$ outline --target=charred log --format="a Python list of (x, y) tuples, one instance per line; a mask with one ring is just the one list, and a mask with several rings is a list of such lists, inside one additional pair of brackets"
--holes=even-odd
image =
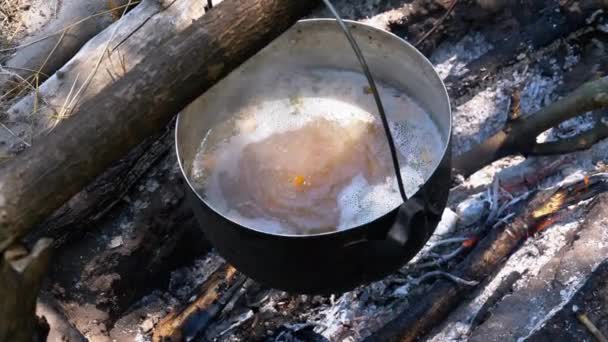
[(239, 274), (231, 265), (224, 264), (208, 277), (208, 278), (194, 293), (196, 299), (191, 303), (171, 313), (161, 320), (155, 330), (153, 337), (153, 342), (192, 340), (201, 334), (244, 283), (246, 279), (243, 275)]

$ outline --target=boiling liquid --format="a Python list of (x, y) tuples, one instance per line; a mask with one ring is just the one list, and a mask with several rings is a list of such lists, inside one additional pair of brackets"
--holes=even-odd
[[(349, 228), (370, 222), (392, 210), (402, 203), (397, 185), (387, 140), (366, 80), (362, 75), (344, 71), (327, 71), (293, 75), (280, 75), (264, 86), (273, 86), (278, 95), (275, 100), (253, 101), (230, 119), (215, 126), (205, 135), (192, 166), (191, 177), (194, 186), (210, 206), (233, 221), (257, 230), (281, 234), (313, 234)], [(399, 156), (402, 177), (407, 197), (414, 194), (430, 175), (442, 155), (444, 143), (434, 122), (417, 104), (394, 88), (379, 83), (379, 89)], [(293, 81), (297, 79), (297, 91), (293, 92), (294, 86)]]

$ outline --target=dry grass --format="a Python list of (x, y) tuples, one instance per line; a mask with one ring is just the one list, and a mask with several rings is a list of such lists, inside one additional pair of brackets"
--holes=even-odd
[[(23, 23), (21, 20), (21, 15), (23, 8), (21, 2), (24, 0), (0, 0), (0, 48), (4, 48), (8, 47), (13, 43), (16, 36), (23, 29)], [(5, 56), (0, 55), (0, 60)]]

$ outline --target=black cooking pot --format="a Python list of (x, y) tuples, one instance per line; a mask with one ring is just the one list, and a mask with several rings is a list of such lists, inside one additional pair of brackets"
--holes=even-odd
[(360, 71), (360, 65), (343, 33), (333, 19), (315, 19), (300, 21), (280, 37), (192, 103), (179, 115), (176, 131), (176, 148), (181, 169), (189, 188), (189, 196), (196, 216), (206, 236), (225, 259), (246, 275), (267, 286), (297, 293), (335, 293), (377, 280), (398, 269), (419, 251), (437, 226), (446, 203), (449, 189), (451, 164), (450, 155), (451, 114), (449, 100), (445, 87), (428, 60), (411, 45), (391, 33), (366, 25), (354, 22), (348, 24), (363, 53), (376, 80), (390, 85), (406, 94), (427, 111), (439, 129), (443, 140), (443, 154), (421, 188), (403, 204), (374, 221), (348, 229), (329, 233), (299, 236), (271, 234), (240, 225), (230, 220), (217, 211), (194, 190), (190, 181), (190, 171), (195, 155), (203, 137), (211, 128), (252, 99), (271, 99), (277, 96), (275, 90), (256, 87), (270, 67), (273, 72), (318, 69), (325, 69)]

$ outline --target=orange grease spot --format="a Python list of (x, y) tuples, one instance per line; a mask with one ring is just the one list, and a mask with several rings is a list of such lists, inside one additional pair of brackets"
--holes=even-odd
[(295, 187), (299, 190), (301, 189), (304, 184), (305, 186), (305, 180), (304, 176), (298, 175), (293, 178), (292, 182), (294, 186)]

